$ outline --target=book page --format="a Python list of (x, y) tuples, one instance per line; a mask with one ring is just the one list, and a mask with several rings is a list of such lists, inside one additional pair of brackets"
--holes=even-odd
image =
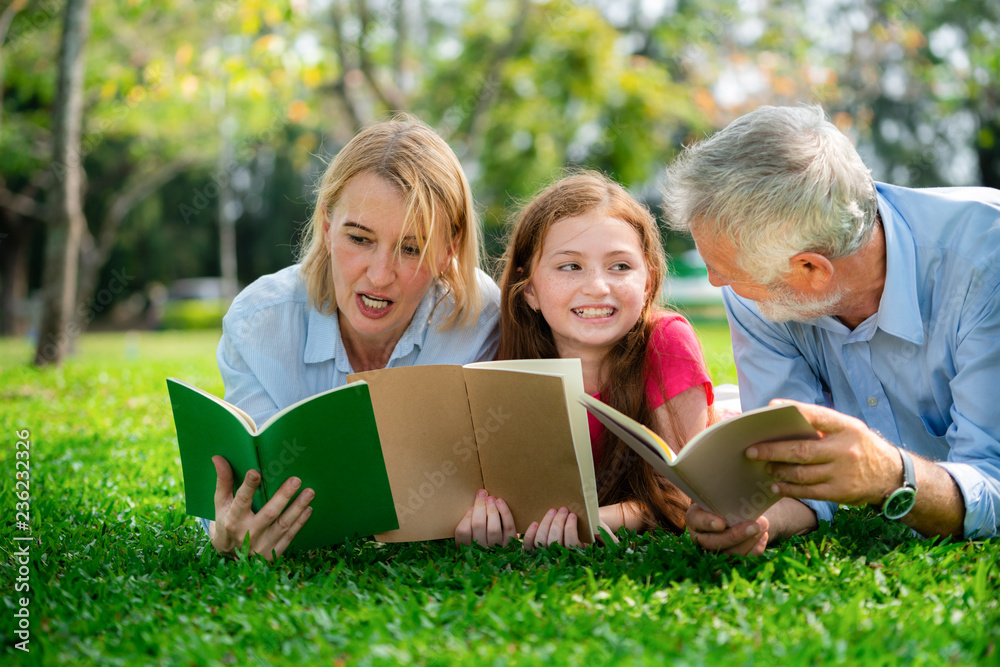
[[(340, 391), (346, 391), (360, 383), (354, 381), (302, 399), (280, 410), (273, 415), (259, 428), (258, 433), (262, 432), (285, 415), (298, 408), (299, 406), (314, 400), (318, 397), (323, 395)], [(247, 414), (235, 406), (231, 407), (245, 415)], [(248, 414), (246, 419), (250, 419)]]
[(431, 365), (387, 369), (350, 375), (348, 379), (363, 379), (368, 382), (400, 529), (376, 535), (380, 541), (391, 542), (453, 538), (455, 529), (475, 500), (476, 491), (484, 487), (462, 367), (455, 365)]
[(584, 390), (581, 360), (574, 359), (541, 359), (492, 361), (467, 364), (464, 368), (471, 369), (488, 368), (514, 370), (523, 372), (542, 373), (562, 377), (565, 403), (570, 423), (573, 441), (590, 524), (587, 530), (589, 534), (597, 534), (599, 525), (599, 506), (597, 498), (597, 489), (587, 410), (576, 399)]
[[(518, 533), (524, 533), (531, 522), (541, 520), (550, 508), (567, 507), (578, 516), (578, 531), (581, 542), (593, 541), (592, 523), (598, 519), (590, 514), (566, 403), (562, 377), (475, 367), (466, 367), (466, 382), (482, 467), (485, 487), (492, 495), (504, 498), (511, 510)], [(593, 464), (589, 463), (590, 477), (593, 478)]]

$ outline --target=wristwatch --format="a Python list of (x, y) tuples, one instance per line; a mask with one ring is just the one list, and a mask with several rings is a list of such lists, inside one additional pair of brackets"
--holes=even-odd
[(904, 480), (903, 485), (887, 494), (882, 504), (881, 512), (884, 517), (891, 520), (897, 520), (905, 516), (914, 507), (917, 491), (915, 473), (912, 459), (908, 452), (900, 448), (899, 449), (903, 464), (903, 474)]

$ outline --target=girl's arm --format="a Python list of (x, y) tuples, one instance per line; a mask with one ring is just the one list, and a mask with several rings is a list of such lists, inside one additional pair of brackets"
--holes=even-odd
[[(706, 390), (704, 385), (697, 385), (687, 389), (669, 400), (653, 411), (653, 429), (671, 448), (675, 452), (679, 452), (685, 443), (708, 426), (708, 402)], [(677, 420), (676, 425), (671, 424), (671, 411)], [(683, 436), (683, 441), (678, 440)]]

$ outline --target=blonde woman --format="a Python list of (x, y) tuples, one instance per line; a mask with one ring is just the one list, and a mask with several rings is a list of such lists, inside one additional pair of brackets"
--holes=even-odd
[[(238, 296), (224, 320), (217, 360), (226, 387), (225, 399), (247, 411), (259, 424), (281, 409), (311, 395), (345, 384), (348, 373), (392, 367), (442, 363), (461, 364), (494, 358), (498, 342), (499, 289), (478, 267), (478, 231), (469, 184), (453, 151), (434, 131), (410, 117), (401, 117), (363, 130), (337, 154), (324, 173), (311, 222), (303, 236), (301, 262), (255, 281)], [(251, 500), (261, 477), (251, 470), (234, 496), (232, 469), (222, 457), (214, 457), (217, 475), (216, 522), (203, 521), (218, 552), (231, 554), (249, 532), (251, 549), (267, 558), (282, 553), (309, 516), (313, 491), (305, 488), (291, 504), (300, 482), (291, 477), (258, 513), (251, 511)]]

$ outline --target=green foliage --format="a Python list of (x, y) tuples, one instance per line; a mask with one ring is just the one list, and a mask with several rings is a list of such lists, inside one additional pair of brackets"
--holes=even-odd
[[(621, 534), (621, 545), (580, 551), (558, 548), (528, 555), (515, 550), (457, 549), (448, 542), (384, 545), (369, 541), (283, 559), (273, 566), (255, 558), (219, 559), (183, 507), (182, 481), (164, 378), (175, 375), (219, 394), (223, 388), (213, 362), (218, 331), (131, 335), (89, 335), (80, 340), (81, 354), (61, 368), (40, 372), (24, 365), (32, 350), (23, 341), (0, 341), (0, 429), (5, 435), (0, 461), (8, 473), (0, 477), (3, 498), (11, 498), (15, 430), (31, 431), (32, 534), (30, 574), (31, 654), (14, 651), (11, 622), (0, 627), (4, 664), (306, 664), (694, 664), (996, 664), (1000, 629), (1000, 542), (926, 542), (864, 510), (842, 512), (836, 524), (788, 541), (755, 560), (700, 553), (685, 536)], [(2, 542), (0, 605), (8, 622), (15, 607), (12, 512), (9, 501)], [(726, 355), (723, 329), (701, 330), (709, 358)]]
[(169, 301), (165, 304), (162, 317), (159, 324), (161, 329), (217, 329), (221, 328), (222, 319), (228, 309), (229, 303), (226, 299), (182, 299)]

